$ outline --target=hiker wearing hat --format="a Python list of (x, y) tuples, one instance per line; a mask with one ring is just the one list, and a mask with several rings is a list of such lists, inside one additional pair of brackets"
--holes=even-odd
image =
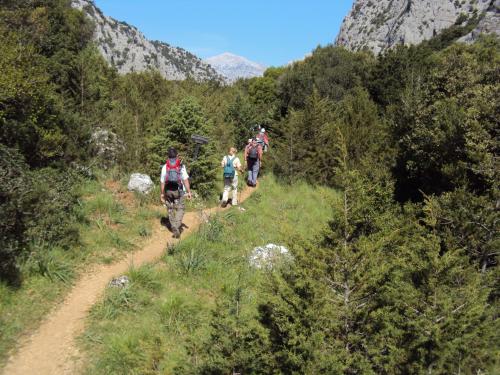
[(257, 141), (261, 146), (264, 152), (267, 152), (269, 145), (269, 141), (268, 136), (265, 130), (265, 128), (261, 128), (257, 136), (256, 135)]
[(248, 172), (247, 185), (255, 187), (257, 183), (257, 179), (261, 164), (262, 160), (262, 147), (258, 143), (256, 137), (246, 146), (244, 156), (246, 165)]
[(185, 207), (184, 201), (185, 197), (191, 200), (191, 193), (188, 174), (185, 166), (178, 157), (177, 150), (172, 147), (168, 149), (168, 158), (165, 164), (162, 168), (160, 180), (161, 184), (161, 202), (167, 206), (168, 210), (168, 215), (172, 233), (174, 238), (179, 238), (181, 232), (182, 220), (184, 215)]
[(238, 202), (237, 194), (238, 182), (238, 171), (242, 172), (242, 168), (241, 163), (239, 159), (236, 155), (237, 150), (232, 146), (229, 150), (229, 154), (225, 156), (222, 160), (221, 165), (224, 171), (223, 173), (224, 183), (224, 188), (222, 200), (222, 206), (226, 207), (231, 189), (233, 190), (232, 194), (232, 198), (231, 205), (236, 206)]

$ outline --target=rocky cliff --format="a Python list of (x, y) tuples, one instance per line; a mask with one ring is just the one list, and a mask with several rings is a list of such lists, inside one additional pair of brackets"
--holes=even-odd
[(135, 27), (116, 20), (103, 14), (101, 10), (95, 6), (93, 0), (72, 0), (73, 7), (83, 10), (95, 24), (94, 40), (105, 59), (121, 73), (138, 72), (153, 69), (158, 70), (166, 79), (175, 80), (181, 80), (191, 77), (198, 81), (210, 80), (214, 79), (222, 82), (223, 79), (212, 67), (191, 53), (179, 47), (174, 47), (159, 41), (150, 41)]
[(377, 54), (398, 44), (416, 44), (431, 38), (442, 30), (455, 24), (465, 24), (472, 19), (480, 20), (477, 26), (473, 32), (462, 39), (466, 41), (472, 41), (482, 32), (491, 32), (500, 34), (499, 18), (500, 0), (355, 0), (351, 11), (344, 20), (335, 44), (344, 46), (352, 50), (359, 50), (367, 48)]

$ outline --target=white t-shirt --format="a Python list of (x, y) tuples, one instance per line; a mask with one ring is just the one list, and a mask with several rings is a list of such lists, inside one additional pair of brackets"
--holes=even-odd
[[(238, 172), (237, 174), (238, 168), (241, 168), (241, 163), (238, 157), (234, 155), (233, 166), (235, 169), (235, 176), (238, 176)], [(226, 166), (228, 160), (231, 160), (232, 156), (228, 155), (223, 157), (221, 164), (224, 166)]]
[[(182, 182), (187, 179), (189, 179), (189, 175), (188, 174), (185, 166), (183, 165), (181, 165), (180, 173)], [(164, 164), (162, 168), (161, 173), (160, 181), (161, 183), (165, 183), (166, 182), (167, 174), (166, 165)], [(184, 183), (182, 183), (183, 186), (183, 190), (185, 190)]]

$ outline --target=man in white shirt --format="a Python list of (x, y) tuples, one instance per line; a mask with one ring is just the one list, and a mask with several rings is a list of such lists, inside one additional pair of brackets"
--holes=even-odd
[(238, 182), (238, 171), (243, 172), (240, 160), (236, 155), (237, 150), (233, 146), (229, 150), (229, 154), (224, 157), (221, 162), (221, 165), (224, 170), (224, 188), (222, 201), (222, 205), (224, 208), (227, 204), (231, 188), (233, 189), (232, 198), (231, 202), (232, 206), (236, 206), (238, 202), (237, 194)]
[(184, 200), (186, 195), (188, 199), (191, 199), (191, 193), (188, 174), (185, 166), (177, 156), (177, 152), (175, 148), (171, 147), (168, 151), (168, 158), (165, 164), (162, 168), (160, 180), (161, 184), (161, 202), (167, 205), (168, 210), (169, 220), (174, 238), (179, 238), (180, 236), (182, 221), (185, 209)]

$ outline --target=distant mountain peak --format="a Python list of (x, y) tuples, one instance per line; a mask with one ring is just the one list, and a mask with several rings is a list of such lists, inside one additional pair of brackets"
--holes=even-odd
[(214, 68), (219, 74), (225, 76), (230, 84), (240, 78), (249, 78), (261, 76), (267, 68), (261, 64), (252, 61), (244, 57), (228, 52), (223, 53), (206, 59), (204, 61)]
[(72, 0), (72, 6), (83, 11), (95, 24), (94, 40), (99, 50), (105, 59), (121, 73), (138, 72), (149, 70), (158, 70), (163, 77), (172, 80), (183, 80), (190, 77), (198, 81), (214, 80), (223, 81), (224, 79), (209, 65), (193, 54), (181, 48), (172, 46), (164, 42), (148, 40), (136, 27), (107, 16), (96, 6), (93, 0)]

